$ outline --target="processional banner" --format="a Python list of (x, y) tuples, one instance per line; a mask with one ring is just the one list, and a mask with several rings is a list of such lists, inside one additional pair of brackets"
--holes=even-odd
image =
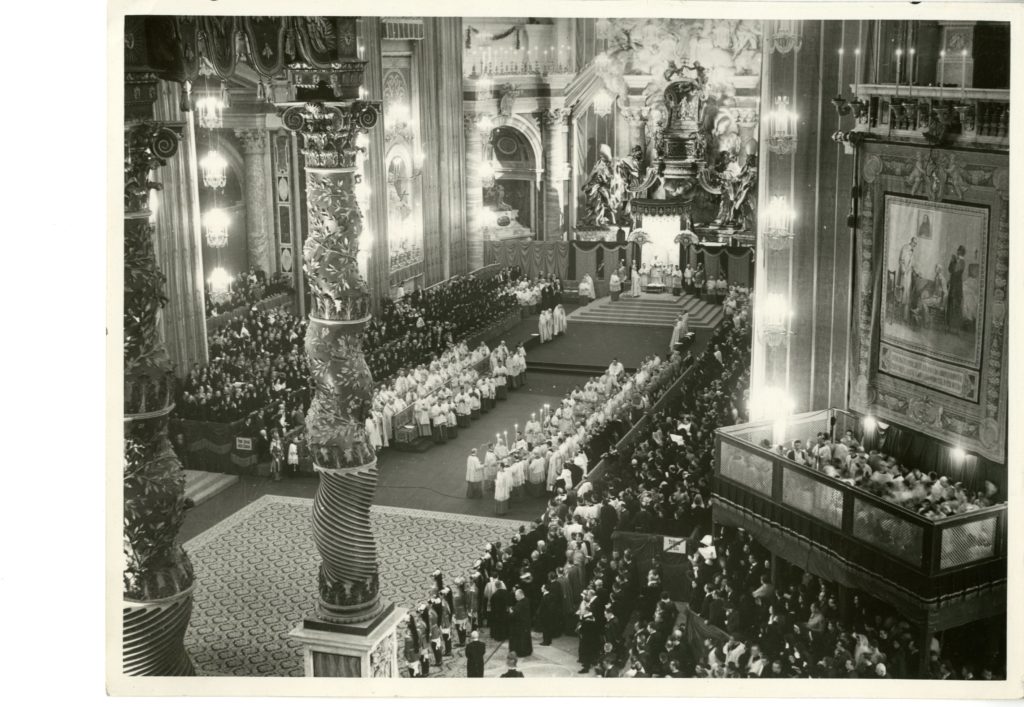
[(855, 280), (857, 290), (851, 340), (851, 409), (925, 433), (999, 463), (1005, 462), (1007, 422), (1008, 205), (1009, 187), (1008, 161), (1006, 154), (929, 149), (916, 146), (866, 143), (859, 153), (861, 202), (856, 241)]

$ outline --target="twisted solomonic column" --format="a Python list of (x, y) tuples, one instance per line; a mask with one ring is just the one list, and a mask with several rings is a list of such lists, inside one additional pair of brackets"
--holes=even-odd
[(177, 537), (185, 515), (185, 475), (167, 437), (168, 419), (174, 405), (174, 372), (159, 333), (158, 316), (166, 301), (164, 276), (158, 267), (154, 249), (149, 194), (161, 185), (149, 180), (152, 172), (178, 151), (178, 133), (157, 123), (148, 122), (130, 127), (126, 132), (124, 216), (124, 454), (123, 475), (124, 491), (122, 643), (122, 672), (127, 675), (174, 676), (195, 674), (183, 642), (192, 610), (193, 568)]
[(378, 119), (378, 106), (369, 101), (295, 104), (283, 109), (283, 126), (302, 135), (306, 177), (308, 226), (303, 255), (312, 304), (305, 343), (315, 394), (306, 417), (306, 431), (315, 467), (321, 479), (313, 507), (313, 538), (322, 560), (319, 572), (319, 617), (328, 622), (347, 624), (370, 621), (382, 612), (378, 592), (378, 567), (375, 541), (369, 517), (377, 479), (375, 453), (367, 438), (364, 423), (370, 407), (372, 379), (362, 351), (364, 329), (370, 319), (370, 296), (357, 261), (363, 218), (357, 196), (364, 148), (358, 144), (360, 135), (374, 126)]

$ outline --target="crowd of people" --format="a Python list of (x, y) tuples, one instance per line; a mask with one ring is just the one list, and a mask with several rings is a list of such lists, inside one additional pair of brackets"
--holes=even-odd
[[(601, 480), (556, 488), (543, 517), (512, 537), (508, 543), (492, 542), (459, 585), (470, 590), (476, 612), (465, 615), (470, 628), (490, 627), (491, 640), (509, 640), (517, 655), (530, 647), (524, 632), (531, 629), (546, 643), (562, 635), (577, 635), (580, 672), (605, 677), (703, 677), (1000, 679), (1004, 655), (985, 646), (953, 654), (954, 646), (933, 640), (923, 661), (918, 628), (868, 596), (851, 590), (843, 602), (837, 586), (780, 561), (773, 569), (771, 554), (743, 530), (720, 526), (712, 536), (709, 501), (715, 428), (742, 422), (749, 371), (750, 328), (743, 319), (741, 328), (727, 325), (715, 335), (703, 355), (689, 367), (679, 397), (665, 410), (651, 417), (651, 432), (631, 450), (621, 450)], [(687, 538), (682, 600), (690, 613), (683, 621), (657, 556), (644, 573), (630, 550), (612, 551), (611, 533), (619, 529)], [(529, 610), (517, 609), (514, 621), (508, 609), (513, 598)], [(699, 623), (705, 633), (687, 630), (686, 622)]]
[[(273, 415), (280, 404), (308, 405), (308, 368), (304, 347), (307, 322), (282, 307), (266, 310), (251, 308), (208, 335), (209, 365), (195, 365), (185, 375), (179, 388), (176, 412), (179, 417), (199, 421), (233, 422), (264, 413), (268, 407)], [(385, 301), (382, 316), (367, 324), (363, 353), (375, 381), (387, 380), (400, 370), (409, 370), (440, 356), (469, 334), (482, 330), (518, 307), (515, 296), (508, 292), (509, 284), (519, 278), (517, 269), (509, 269), (486, 281), (470, 277), (456, 278), (429, 290), (418, 290), (397, 301)], [(261, 271), (254, 271), (244, 282), (261, 281)]]
[(565, 493), (579, 484), (589, 470), (589, 461), (605, 453), (626, 430), (650, 408), (653, 399), (675, 378), (683, 364), (683, 357), (677, 352), (668, 359), (652, 356), (644, 360), (634, 374), (627, 374), (621, 362), (613, 360), (605, 373), (572, 390), (555, 410), (546, 405), (539, 413), (533, 413), (520, 431), (517, 423), (514, 441), (498, 436), (484, 447), (471, 449), (466, 466), (467, 498), (494, 498), (496, 515), (505, 515), (516, 498)]
[(469, 427), (470, 421), (491, 410), (497, 401), (505, 399), (508, 392), (525, 384), (526, 352), (522, 346), (511, 350), (503, 341), (492, 351), (484, 342), (472, 352), (463, 341), (428, 363), (409, 369), (400, 369), (392, 381), (380, 385), (374, 393), (370, 411), (365, 423), (370, 443), (377, 449), (391, 446), (399, 437), (401, 428), (408, 427), (414, 437), (428, 437), (438, 444), (458, 437), (458, 429)]
[(983, 487), (976, 490), (966, 488), (961, 481), (951, 481), (948, 477), (903, 465), (893, 457), (862, 443), (853, 430), (847, 429), (837, 441), (824, 432), (818, 433), (815, 440), (795, 440), (773, 447), (776, 452), (798, 463), (803, 464), (843, 483), (861, 488), (889, 502), (935, 520), (992, 506), (998, 502), (999, 488), (990, 481), (985, 481)]
[(520, 308), (518, 299), (511, 289), (511, 284), (520, 280), (519, 268), (508, 268), (491, 278), (481, 279), (471, 276), (456, 277), (428, 289), (419, 289), (393, 300), (385, 300), (381, 317), (376, 317), (367, 325), (364, 348), (366, 359), (375, 380), (386, 380), (401, 369), (413, 367), (443, 353), (455, 342), (467, 339)]
[(275, 295), (293, 291), (290, 276), (284, 273), (277, 273), (268, 279), (266, 272), (259, 268), (250, 268), (247, 272), (236, 278), (232, 284), (231, 291), (223, 297), (213, 298), (208, 291), (205, 295), (205, 303), (206, 317), (209, 318), (244, 307), (249, 307), (263, 300)]
[(306, 321), (282, 308), (262, 310), (254, 308), (209, 335), (209, 364), (205, 366), (193, 365), (179, 385), (176, 412), (179, 417), (191, 420), (234, 422), (263, 411), (274, 415), (281, 405), (304, 407), (309, 403), (307, 362), (303, 350)]

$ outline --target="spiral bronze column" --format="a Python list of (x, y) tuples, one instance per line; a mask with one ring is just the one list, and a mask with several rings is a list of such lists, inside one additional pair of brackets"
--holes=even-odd
[(149, 196), (161, 185), (150, 180), (152, 174), (177, 152), (179, 135), (167, 126), (148, 121), (131, 125), (125, 132), (124, 257), (124, 522), (123, 537), (124, 557), (122, 623), (122, 672), (128, 675), (178, 676), (195, 674), (183, 642), (192, 609), (193, 568), (177, 537), (185, 515), (185, 475), (167, 437), (168, 419), (174, 405), (174, 375), (158, 329), (158, 314), (166, 302), (163, 273), (158, 269), (153, 243)]
[(362, 352), (363, 331), (371, 316), (369, 290), (359, 271), (358, 252), (364, 217), (357, 199), (364, 151), (359, 136), (374, 126), (379, 118), (377, 104), (362, 101), (322, 102), (281, 106), (283, 126), (301, 135), (306, 177), (308, 231), (303, 249), (304, 267), (312, 300), (305, 346), (315, 393), (305, 420), (308, 442), (320, 482), (313, 506), (313, 537), (320, 556), (318, 617), (336, 625), (371, 621), (382, 612), (378, 592), (378, 567), (375, 540), (369, 517), (377, 479), (375, 453), (367, 438), (364, 423), (370, 407), (372, 380)]

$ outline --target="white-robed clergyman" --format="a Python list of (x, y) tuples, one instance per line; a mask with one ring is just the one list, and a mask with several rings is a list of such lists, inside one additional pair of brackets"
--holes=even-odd
[(482, 498), (483, 465), (478, 456), (477, 451), (474, 447), (467, 458), (466, 471), (467, 490), (466, 494), (467, 498)]

